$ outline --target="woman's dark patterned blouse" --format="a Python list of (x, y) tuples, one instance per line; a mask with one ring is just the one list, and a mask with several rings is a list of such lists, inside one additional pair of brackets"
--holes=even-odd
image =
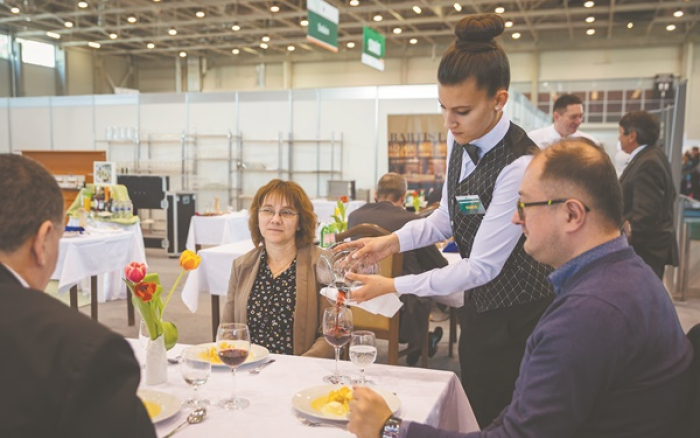
[(272, 353), (294, 355), (293, 342), (294, 313), (296, 298), (296, 257), (292, 262), (290, 266), (282, 273), (278, 277), (274, 278), (267, 264), (266, 250), (262, 250), (258, 273), (249, 297), (247, 307), (247, 322), (250, 332), (251, 342), (264, 346)]

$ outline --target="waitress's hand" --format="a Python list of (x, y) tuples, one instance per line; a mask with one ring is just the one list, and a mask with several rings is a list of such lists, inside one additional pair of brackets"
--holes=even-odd
[(389, 278), (378, 275), (362, 275), (350, 272), (346, 272), (345, 277), (351, 280), (363, 283), (363, 286), (352, 291), (352, 299), (359, 303), (396, 291), (393, 278)]
[(349, 403), (350, 411), (349, 422), (347, 427), (348, 431), (354, 434), (359, 438), (376, 438), (380, 433), (385, 423), (391, 416), (392, 412), (382, 397), (374, 391), (365, 387), (354, 386), (353, 389), (353, 398)]
[(366, 256), (370, 257), (370, 259), (378, 261), (400, 251), (400, 247), (398, 237), (394, 234), (373, 238), (364, 238), (334, 246), (334, 251), (348, 250), (357, 249), (357, 252), (353, 254), (353, 258), (360, 258)]

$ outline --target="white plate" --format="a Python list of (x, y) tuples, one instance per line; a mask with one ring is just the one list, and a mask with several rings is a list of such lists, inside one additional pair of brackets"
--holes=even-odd
[[(269, 354), (268, 349), (262, 346), (255, 344), (251, 344), (251, 348), (250, 353), (247, 359), (241, 366), (260, 362), (268, 358)], [(212, 361), (212, 366), (228, 367), (227, 365), (218, 360), (218, 355), (217, 357), (217, 361)], [(212, 342), (208, 343), (197, 345), (203, 347), (212, 348), (216, 349), (216, 343)]]
[(154, 424), (168, 419), (174, 416), (180, 411), (182, 404), (181, 400), (169, 394), (158, 391), (142, 389), (139, 389), (136, 394), (144, 401), (150, 402), (159, 405), (161, 409), (160, 413), (151, 419)]
[[(328, 414), (318, 411), (311, 406), (313, 401), (320, 397), (325, 396), (332, 390), (342, 388), (338, 385), (327, 384), (308, 388), (295, 394), (292, 399), (292, 404), (295, 409), (301, 413), (307, 416), (323, 420), (330, 420), (348, 422), (347, 417), (338, 415)], [(381, 389), (371, 388), (384, 398), (393, 414), (397, 414), (401, 405), (400, 399), (393, 393)]]

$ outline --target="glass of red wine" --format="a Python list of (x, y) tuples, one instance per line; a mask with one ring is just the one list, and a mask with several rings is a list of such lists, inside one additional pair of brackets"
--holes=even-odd
[(326, 341), (335, 348), (335, 374), (324, 377), (324, 381), (334, 384), (350, 383), (349, 377), (340, 375), (338, 366), (341, 347), (348, 343), (353, 329), (353, 322), (352, 313), (349, 308), (342, 306), (329, 307), (324, 310), (323, 323), (323, 331)]
[(247, 408), (250, 404), (249, 400), (242, 398), (236, 397), (236, 370), (238, 366), (244, 363), (248, 357), (251, 348), (250, 333), (247, 325), (240, 323), (223, 323), (218, 326), (216, 341), (217, 353), (220, 360), (231, 368), (233, 380), (233, 388), (231, 397), (219, 401), (218, 405), (229, 410), (241, 410)]

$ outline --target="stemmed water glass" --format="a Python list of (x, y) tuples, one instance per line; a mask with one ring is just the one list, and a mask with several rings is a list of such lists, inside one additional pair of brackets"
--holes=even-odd
[(361, 373), (359, 379), (351, 381), (355, 384), (364, 385), (368, 383), (374, 383), (370, 380), (367, 380), (365, 376), (365, 369), (375, 362), (377, 356), (376, 339), (375, 334), (370, 331), (361, 330), (352, 332), (351, 337), (349, 351), (349, 356), (352, 363), (360, 369)]
[(341, 347), (349, 342), (351, 333), (353, 328), (352, 313), (349, 308), (341, 306), (329, 307), (324, 310), (323, 321), (323, 331), (326, 341), (335, 348), (335, 374), (324, 377), (324, 381), (334, 384), (349, 383), (349, 377), (340, 375), (338, 366)]
[(220, 360), (231, 368), (233, 380), (233, 388), (231, 397), (221, 400), (218, 404), (222, 407), (229, 410), (241, 410), (247, 408), (250, 404), (248, 399), (236, 397), (236, 370), (238, 366), (245, 362), (248, 357), (251, 348), (250, 333), (247, 325), (240, 323), (221, 323), (218, 328), (216, 338), (217, 353)]
[(211, 373), (211, 362), (209, 358), (209, 348), (205, 346), (195, 346), (184, 349), (182, 353), (181, 372), (186, 383), (194, 387), (194, 394), (190, 399), (186, 400), (185, 405), (196, 408), (210, 405), (210, 400), (200, 398), (198, 392), (198, 388), (202, 385), (206, 383)]

